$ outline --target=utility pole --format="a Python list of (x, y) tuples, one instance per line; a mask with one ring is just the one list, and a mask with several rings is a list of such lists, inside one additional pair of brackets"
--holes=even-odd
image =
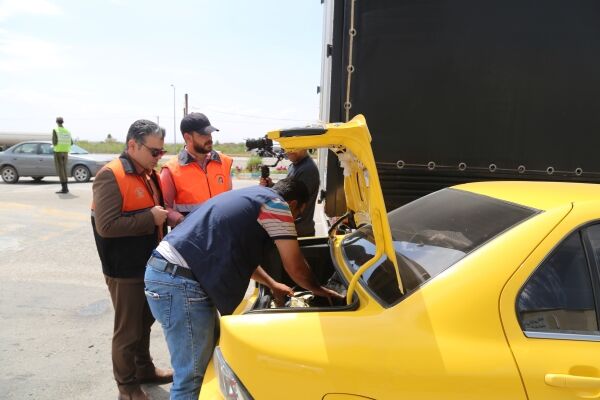
[(184, 116), (187, 116), (188, 114), (188, 95), (186, 92), (185, 97), (185, 101), (184, 112)]

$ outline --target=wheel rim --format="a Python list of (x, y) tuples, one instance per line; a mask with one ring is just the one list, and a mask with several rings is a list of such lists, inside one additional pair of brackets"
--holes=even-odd
[(89, 175), (88, 170), (84, 167), (80, 167), (76, 168), (73, 174), (74, 178), (79, 182), (87, 180), (87, 179)]
[(6, 169), (2, 170), (2, 176), (3, 180), (10, 182), (14, 181), (16, 175), (15, 171), (11, 168), (4, 168)]

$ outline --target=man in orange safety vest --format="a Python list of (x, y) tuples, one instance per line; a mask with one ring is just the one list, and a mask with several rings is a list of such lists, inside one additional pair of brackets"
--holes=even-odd
[(212, 133), (218, 131), (203, 113), (190, 113), (182, 119), (180, 128), (186, 145), (177, 156), (170, 159), (163, 167), (161, 171), (161, 181), (165, 203), (168, 213), (168, 225), (173, 227), (182, 222), (186, 215), (208, 199), (231, 189), (232, 185), (231, 174), (232, 158), (224, 154), (216, 152), (213, 148)]

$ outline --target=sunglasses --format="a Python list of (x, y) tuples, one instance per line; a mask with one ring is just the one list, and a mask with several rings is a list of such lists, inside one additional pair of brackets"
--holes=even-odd
[(164, 155), (167, 151), (164, 149), (159, 149), (150, 147), (142, 143), (142, 146), (146, 147), (149, 150), (152, 157), (156, 157)]

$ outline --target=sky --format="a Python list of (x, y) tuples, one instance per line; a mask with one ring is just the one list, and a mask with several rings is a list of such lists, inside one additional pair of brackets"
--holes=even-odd
[(123, 142), (130, 124), (139, 118), (157, 121), (167, 132), (166, 143), (182, 142), (179, 126), (183, 114), (184, 94), (188, 94), (189, 112), (203, 112), (220, 131), (213, 134), (213, 140), (221, 142), (240, 142), (248, 138), (262, 137), (269, 130), (315, 123), (320, 115), (317, 88), (320, 83), (322, 44), (322, 6), (320, 0), (83, 0), (0, 0), (0, 132), (52, 132), (56, 116), (62, 116), (73, 137), (79, 140), (102, 141), (109, 135)]

